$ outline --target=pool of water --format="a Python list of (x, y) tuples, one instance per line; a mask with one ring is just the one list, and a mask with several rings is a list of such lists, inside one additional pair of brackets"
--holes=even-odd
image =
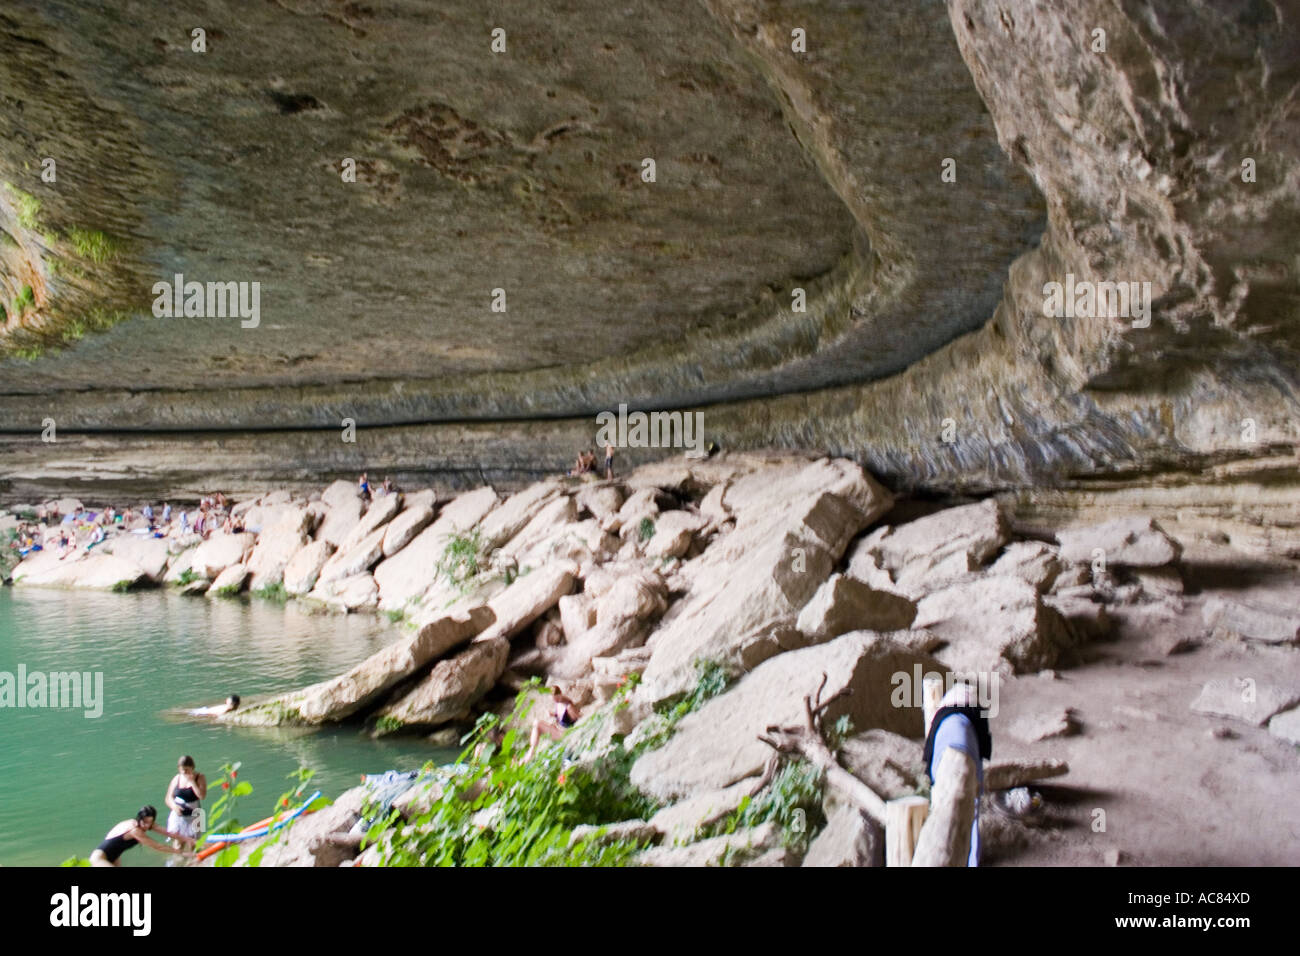
[[(332, 797), (359, 782), (359, 774), (420, 767), (425, 761), (448, 762), (455, 754), (409, 736), (372, 741), (358, 725), (315, 731), (223, 727), (179, 719), (170, 711), (219, 701), (232, 692), (245, 697), (295, 688), (340, 673), (398, 636), (385, 621), (369, 616), (321, 615), (256, 599), (185, 598), (162, 590), (120, 594), (0, 587), (0, 673), (89, 672), (103, 675), (102, 714), (89, 718), (82, 709), (0, 706), (0, 866), (55, 865), (73, 855), (86, 857), (110, 828), (148, 803), (158, 807), (165, 826), (164, 792), (181, 754), (191, 754), (211, 782), (224, 762), (241, 761), (240, 779), (252, 784), (255, 793), (242, 799), (236, 815), (247, 823), (270, 814), (274, 800), (291, 785), (285, 777), (302, 765), (317, 771), (312, 785)], [(139, 846), (121, 857), (124, 866), (163, 865), (170, 856)]]

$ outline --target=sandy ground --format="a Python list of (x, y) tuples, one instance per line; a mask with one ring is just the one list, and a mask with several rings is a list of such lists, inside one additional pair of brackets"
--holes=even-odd
[[(1117, 639), (1088, 646), (1078, 665), (1002, 682), (999, 714), (992, 721), (995, 760), (1024, 756), (1065, 758), (1071, 772), (1035, 788), (1044, 797), (1041, 809), (1016, 819), (987, 808), (981, 819), (987, 865), (1300, 866), (1300, 748), (1246, 721), (1197, 715), (1189, 709), (1206, 680), (1250, 677), (1300, 690), (1300, 648), (1211, 637), (1200, 613), (1210, 595), (1264, 596), (1271, 603), (1300, 608), (1300, 576), (1293, 567), (1253, 565), (1222, 555), (1184, 563), (1185, 598), (1113, 609)], [(1015, 738), (1016, 722), (1072, 707), (1081, 727), (1076, 735), (1026, 743)], [(1190, 650), (1167, 654), (1168, 644), (1179, 636), (1198, 642)]]

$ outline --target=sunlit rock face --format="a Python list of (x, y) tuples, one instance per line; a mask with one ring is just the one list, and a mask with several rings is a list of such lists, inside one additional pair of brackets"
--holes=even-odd
[[(1265, 460), (1296, 441), (1298, 124), (1289, 103), (1300, 73), (1300, 2), (1114, 3), (1103, 0), (889, 0), (862, 6), (708, 0), (615, 6), (581, 1), (490, 16), (477, 4), (215, 3), (193, 24), (167, 4), (10, 4), (0, 16), (0, 108), (14, 134), (1, 140), (0, 281), (7, 302), (34, 291), (0, 332), (0, 416), (8, 430), (0, 470), (13, 495), (42, 476), (78, 475), (185, 490), (206, 480), (287, 480), (371, 464), (460, 484), (519, 479), (562, 467), (595, 435), (594, 414), (619, 405), (703, 410), (707, 436), (727, 447), (782, 445), (852, 455), (897, 487), (984, 491), (1197, 468), (1229, 458)], [(154, 282), (260, 281), (260, 320), (153, 317)], [(1073, 293), (1099, 282), (1134, 290), (1117, 315)], [(57, 445), (37, 441), (44, 419), (64, 430)], [(345, 418), (361, 428), (356, 445), (338, 441)], [(57, 182), (41, 181), (42, 158), (57, 159)], [(1073, 300), (1065, 310), (1050, 300), (1054, 282)], [(194, 27), (206, 29), (206, 53), (192, 50)], [(491, 51), (493, 28), (504, 28), (504, 53)], [(627, 448), (628, 461), (664, 452)]]

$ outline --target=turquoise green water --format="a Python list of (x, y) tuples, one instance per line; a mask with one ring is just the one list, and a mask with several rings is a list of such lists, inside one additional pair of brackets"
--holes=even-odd
[[(454, 755), (411, 737), (372, 741), (357, 726), (314, 732), (221, 727), (177, 719), (166, 711), (217, 702), (233, 691), (244, 697), (296, 687), (340, 673), (396, 637), (394, 629), (370, 616), (311, 615), (292, 604), (283, 606), (259, 600), (209, 600), (156, 591), (123, 594), (62, 591), (0, 587), (0, 672), (86, 671), (103, 673), (103, 714), (89, 719), (81, 709), (0, 707), (0, 865), (54, 865), (73, 855), (86, 857), (115, 823), (132, 816), (146, 802), (159, 808), (165, 825), (164, 793), (180, 755), (188, 752), (211, 780), (224, 762), (241, 761), (240, 779), (252, 783), (255, 792), (242, 800), (237, 815), (248, 823), (270, 813), (274, 799), (290, 786), (285, 777), (301, 765), (317, 771), (313, 784), (332, 797), (357, 783), (362, 772), (417, 768), (430, 758), (443, 763)], [(123, 866), (163, 865), (169, 857), (139, 846), (121, 857)]]

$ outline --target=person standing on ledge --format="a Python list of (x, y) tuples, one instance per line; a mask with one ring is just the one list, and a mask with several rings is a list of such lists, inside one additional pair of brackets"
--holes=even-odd
[(979, 866), (980, 851), (979, 830), (979, 801), (983, 791), (983, 760), (991, 759), (991, 737), (987, 717), (979, 705), (975, 689), (968, 684), (958, 683), (945, 693), (932, 720), (924, 747), (923, 759), (930, 781), (934, 783), (936, 769), (946, 749), (953, 748), (969, 756), (975, 765), (978, 783), (975, 799), (975, 808), (971, 831), (968, 866)]

